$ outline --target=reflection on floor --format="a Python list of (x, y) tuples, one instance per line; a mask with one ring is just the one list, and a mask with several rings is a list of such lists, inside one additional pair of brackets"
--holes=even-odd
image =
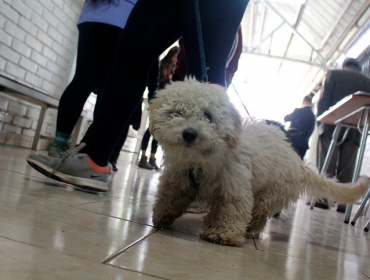
[(361, 217), (354, 227), (343, 223), (344, 215), (333, 210), (311, 209), (301, 200), (283, 212), (280, 217), (271, 219), (260, 239), (248, 241), (243, 248), (223, 247), (200, 240), (197, 236), (202, 224), (202, 214), (188, 214), (177, 220), (170, 229), (156, 229), (151, 222), (151, 208), (155, 196), (159, 173), (141, 169), (130, 163), (130, 155), (123, 153), (118, 165), (119, 170), (113, 177), (110, 191), (104, 195), (84, 192), (44, 177), (28, 166), (25, 160), (30, 150), (4, 146), (0, 146), (0, 279), (48, 279), (211, 279), (275, 279), (279, 280), (316, 279), (370, 279), (370, 235), (362, 230), (368, 218)]

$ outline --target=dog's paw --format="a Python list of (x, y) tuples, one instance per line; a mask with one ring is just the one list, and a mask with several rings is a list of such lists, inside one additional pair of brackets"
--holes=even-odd
[(152, 221), (155, 226), (168, 226), (172, 224), (174, 222), (175, 218), (169, 215), (163, 216), (157, 215), (153, 215)]
[(216, 244), (227, 246), (231, 246), (242, 247), (245, 242), (245, 237), (242, 235), (237, 235), (232, 233), (224, 232), (217, 232), (217, 230), (207, 229), (207, 230), (201, 233), (200, 234), (200, 238), (209, 242)]

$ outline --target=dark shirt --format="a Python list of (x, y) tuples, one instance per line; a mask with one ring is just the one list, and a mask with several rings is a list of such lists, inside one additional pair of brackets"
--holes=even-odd
[[(323, 91), (318, 102), (317, 113), (318, 117), (332, 106), (345, 97), (350, 95), (358, 91), (370, 92), (370, 79), (365, 76), (359, 72), (355, 70), (349, 69), (342, 69), (336, 70), (329, 71), (326, 77)], [(331, 125), (319, 123), (319, 129), (318, 131), (319, 135), (327, 134), (327, 137), (331, 137), (335, 127), (334, 125)], [(351, 129), (346, 139), (353, 139), (359, 142), (360, 140), (361, 134), (356, 130)]]
[(294, 129), (298, 131), (303, 135), (307, 137), (307, 141), (309, 140), (308, 139), (311, 135), (314, 129), (315, 123), (315, 115), (314, 115), (310, 106), (306, 106), (301, 108), (297, 108), (290, 114), (284, 117), (285, 122), (289, 121), (291, 122), (290, 129)]
[(360, 91), (370, 92), (370, 80), (365, 76), (359, 72), (354, 70), (348, 69), (342, 69), (340, 70), (335, 70), (329, 71), (327, 75), (325, 80), (324, 89), (318, 102), (317, 116), (319, 116), (324, 112), (334, 105), (339, 101), (345, 97), (354, 93)]

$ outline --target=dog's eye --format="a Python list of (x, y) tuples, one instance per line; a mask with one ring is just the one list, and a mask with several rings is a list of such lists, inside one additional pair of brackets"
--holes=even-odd
[(205, 112), (204, 115), (204, 117), (208, 119), (210, 121), (212, 121), (212, 117), (209, 113)]
[(171, 116), (174, 117), (178, 117), (183, 115), (181, 111), (180, 110), (176, 110), (178, 111), (171, 113)]

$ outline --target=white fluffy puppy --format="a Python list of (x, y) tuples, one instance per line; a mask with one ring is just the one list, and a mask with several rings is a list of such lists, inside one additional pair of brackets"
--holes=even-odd
[(210, 211), (205, 218), (204, 231), (199, 235), (204, 240), (224, 245), (241, 246), (245, 240), (247, 232), (260, 232), (264, 227), (268, 218), (298, 199), (299, 195), (305, 192), (316, 197), (329, 197), (343, 203), (352, 203), (365, 193), (370, 181), (362, 176), (357, 184), (341, 184), (316, 174), (304, 164), (288, 143), (283, 132), (278, 128), (261, 121), (246, 120), (243, 124), (239, 114), (229, 100), (224, 88), (213, 84), (201, 83), (193, 79), (188, 79), (183, 82), (175, 82), (158, 92), (150, 106), (151, 132), (161, 145), (164, 152), (163, 170), (153, 211), (153, 224), (158, 225), (168, 225), (183, 214), (191, 203), (198, 197), (208, 203)]

